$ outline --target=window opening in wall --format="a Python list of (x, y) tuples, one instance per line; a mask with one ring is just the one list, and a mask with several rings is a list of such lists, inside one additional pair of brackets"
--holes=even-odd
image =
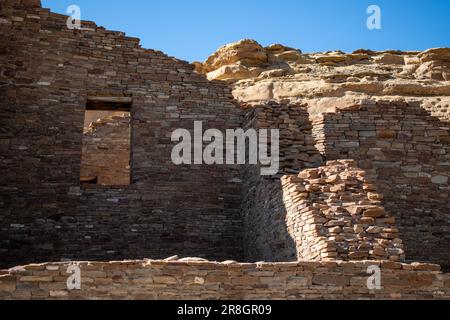
[(130, 165), (131, 161), (131, 115), (130, 113), (132, 102), (131, 98), (121, 97), (96, 97), (87, 99), (84, 125), (80, 180), (83, 185), (122, 186), (130, 185), (131, 181)]

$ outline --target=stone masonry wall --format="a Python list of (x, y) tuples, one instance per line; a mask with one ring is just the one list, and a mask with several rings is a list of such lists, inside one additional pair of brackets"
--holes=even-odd
[[(229, 300), (252, 299), (309, 299), (313, 300), (330, 299), (348, 300), (357, 299), (450, 299), (450, 274), (441, 274), (439, 266), (416, 263), (412, 264), (404, 264), (386, 261), (354, 262), (307, 262), (240, 264), (232, 262), (216, 263), (194, 260), (160, 261), (86, 262), (78, 263), (81, 270), (81, 290), (67, 290), (68, 263), (50, 263), (20, 267), (0, 272), (0, 299), (184, 299), (189, 300), (198, 299)], [(379, 266), (381, 270), (381, 290), (368, 290), (367, 281), (370, 276), (367, 272), (369, 266)]]
[(248, 191), (244, 195), (244, 201), (242, 205), (242, 211), (244, 216), (245, 228), (244, 240), (245, 260), (249, 262), (260, 261), (295, 261), (297, 256), (296, 246), (291, 235), (288, 232), (286, 218), (286, 210), (283, 201), (282, 187), (280, 181), (261, 177), (257, 178), (259, 173), (255, 171), (248, 175), (248, 179), (244, 176), (245, 185)]
[(296, 173), (305, 168), (318, 167), (323, 161), (322, 157), (317, 150), (311, 133), (312, 127), (308, 117), (308, 113), (305, 106), (286, 103), (275, 103), (271, 102), (264, 105), (253, 106), (247, 113), (244, 122), (244, 129), (280, 129), (280, 169), (277, 177), (264, 177), (259, 174), (259, 167), (250, 167), (243, 169), (244, 197), (242, 204), (242, 213), (244, 217), (245, 229), (245, 239), (244, 244), (246, 261), (289, 261), (296, 260), (297, 256), (296, 247), (292, 237), (288, 232), (286, 217), (286, 210), (283, 200), (282, 186), (279, 179), (282, 175)]
[(1, 0), (0, 3), (0, 5), (8, 6), (25, 7), (41, 7), (41, 1), (39, 0)]
[(365, 171), (359, 169), (353, 160), (328, 161), (324, 167), (303, 170), (299, 175), (284, 176), (282, 180), (283, 190), (283, 201), (286, 208), (287, 225), (288, 231), (296, 243), (298, 260), (316, 261), (329, 260), (388, 260), (397, 261), (404, 260), (404, 254), (402, 242), (399, 238), (395, 220), (381, 205), (382, 196), (375, 191), (374, 178), (368, 177)]
[(383, 197), (382, 204), (388, 212), (396, 217), (401, 237), (404, 241), (407, 259), (419, 261), (440, 263), (447, 270), (450, 266), (450, 223), (450, 126), (448, 122), (434, 116), (418, 103), (407, 103), (394, 101), (376, 103), (367, 101), (355, 106), (351, 109), (339, 112), (322, 114), (313, 119), (313, 134), (317, 142), (317, 147), (327, 160), (340, 159), (355, 159), (359, 167), (377, 178), (375, 182), (378, 191)]
[(304, 168), (310, 168), (319, 166), (323, 162), (323, 158), (316, 148), (316, 143), (312, 135), (312, 127), (306, 105), (285, 103), (278, 103), (270, 101), (265, 104), (257, 105), (250, 105), (242, 104), (241, 106), (244, 110), (248, 110), (244, 120), (243, 128), (266, 129), (278, 129), (280, 132), (280, 167), (279, 174), (297, 173)]
[[(203, 121), (203, 129), (215, 128), (221, 130), (237, 128), (242, 123), (241, 111), (233, 102), (230, 90), (224, 83), (210, 82), (203, 76), (195, 73), (191, 64), (168, 57), (161, 52), (140, 48), (139, 39), (127, 37), (122, 33), (103, 29), (90, 22), (82, 22), (83, 30), (69, 30), (66, 26), (67, 16), (52, 13), (39, 7), (8, 6), (11, 2), (2, 1), (0, 17), (0, 156), (0, 266), (11, 266), (32, 262), (66, 259), (104, 260), (138, 258), (158, 258), (173, 254), (205, 257), (211, 259), (243, 259), (243, 222), (240, 214), (241, 190), (239, 170), (234, 166), (174, 166), (171, 160), (172, 143), (171, 134), (175, 129), (184, 128), (193, 132), (194, 120)], [(126, 187), (81, 187), (80, 179), (84, 113), (88, 97), (130, 97), (133, 102), (131, 109), (131, 185)]]
[[(141, 48), (138, 39), (98, 27), (93, 22), (83, 22), (84, 30), (68, 30), (65, 16), (51, 13), (33, 0), (1, 0), (0, 5), (0, 176), (0, 266), (64, 259), (100, 260), (158, 258), (173, 254), (221, 260), (274, 261), (343, 259), (404, 260), (404, 248), (407, 259), (439, 263), (450, 269), (450, 200), (450, 132), (447, 109), (441, 107), (440, 116), (416, 103), (367, 101), (337, 113), (325, 113), (310, 120), (306, 106), (269, 102), (242, 113), (233, 100), (226, 83), (211, 82), (193, 71), (193, 66), (155, 51)], [(171, 133), (179, 127), (193, 132), (194, 120), (203, 122), (203, 129), (215, 128), (221, 130), (237, 128), (280, 129), (280, 172), (276, 179), (261, 177), (256, 166), (243, 169), (236, 166), (174, 166), (171, 160)], [(84, 114), (89, 97), (131, 98), (130, 187), (81, 186)], [(223, 282), (210, 284), (201, 276), (194, 278), (194, 284), (206, 285), (205, 296), (213, 298), (254, 297), (240, 284), (252, 286), (257, 297), (279, 297), (310, 298), (335, 295), (338, 286), (340, 297), (400, 297), (394, 290), (379, 294), (356, 290), (344, 266), (363, 266), (358, 264), (320, 262), (310, 271), (303, 263), (270, 265), (271, 270), (255, 278), (247, 273), (260, 266), (227, 264), (223, 267), (239, 266), (236, 285), (223, 293)], [(123, 268), (142, 270), (142, 262), (89, 264), (96, 273), (110, 267), (120, 272), (101, 277), (99, 284), (111, 275), (118, 297), (164, 297), (173, 295), (175, 285), (181, 285), (180, 296), (190, 297), (192, 281), (184, 279), (187, 266), (183, 263), (151, 262), (175, 271), (175, 276), (166, 276), (148, 282), (164, 289), (150, 294), (145, 284), (143, 296), (120, 287), (130, 274)], [(407, 296), (425, 298), (447, 296), (447, 277), (434, 273), (435, 266), (397, 264), (392, 262), (382, 262), (393, 274), (393, 285)], [(68, 297), (61, 289), (47, 289), (45, 283), (53, 283), (60, 269), (50, 264), (4, 272), (0, 285), (6, 297), (33, 294), (37, 297)], [(110, 296), (108, 285), (93, 288), (89, 297)], [(286, 278), (284, 273), (295, 267), (301, 280)], [(221, 270), (222, 264), (203, 264), (207, 270)], [(323, 279), (340, 284), (328, 288)], [(93, 273), (91, 285), (99, 274)]]
[(84, 132), (81, 165), (81, 177), (97, 178), (97, 184), (104, 185), (126, 186), (130, 184), (130, 147), (131, 141), (130, 118), (129, 114), (124, 113), (121, 115), (117, 115), (99, 119), (91, 124), (89, 128)]
[[(329, 162), (326, 166), (317, 168), (323, 159), (314, 146), (308, 114), (304, 106), (272, 103), (265, 106), (258, 106), (246, 116), (247, 126), (261, 128), (280, 128), (280, 174), (285, 174), (280, 181), (258, 176), (255, 168), (249, 168), (244, 179), (247, 192), (243, 206), (245, 225), (245, 253), (247, 261), (258, 261), (327, 260), (331, 259), (348, 260), (359, 260), (370, 259), (375, 260), (390, 259), (396, 261), (405, 259), (402, 241), (399, 237), (395, 219), (385, 211), (381, 204), (383, 196), (377, 193), (374, 182), (377, 177), (369, 177), (365, 171), (358, 168), (356, 163), (350, 160), (342, 160), (335, 162)], [(301, 174), (290, 175), (296, 172)]]

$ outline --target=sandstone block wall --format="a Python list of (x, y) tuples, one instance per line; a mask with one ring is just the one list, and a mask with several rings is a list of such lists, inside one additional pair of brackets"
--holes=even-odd
[(386, 260), (399, 261), (404, 259), (404, 253), (402, 241), (399, 237), (395, 220), (380, 204), (383, 197), (377, 193), (373, 178), (367, 177), (365, 171), (359, 169), (353, 160), (328, 161), (325, 166), (313, 169), (304, 170), (298, 176), (291, 175), (282, 177), (283, 193), (283, 200), (287, 213), (287, 229), (296, 243), (298, 260), (318, 261), (327, 260)]
[(446, 99), (438, 98), (435, 99), (429, 102), (421, 104), (421, 108), (422, 106), (430, 115), (439, 119), (440, 121), (445, 122), (450, 122), (450, 105)]
[[(224, 300), (253, 299), (308, 299), (312, 300), (333, 299), (345, 300), (356, 299), (450, 299), (450, 275), (441, 273), (436, 265), (418, 264), (404, 264), (386, 261), (352, 262), (308, 262), (241, 264), (231, 262), (215, 263), (204, 261), (149, 261), (99, 262), (79, 262), (81, 273), (81, 290), (67, 290), (67, 284), (69, 263), (50, 263), (20, 267), (0, 272), (0, 299), (164, 299), (220, 299)], [(367, 271), (369, 266), (379, 266), (381, 270), (381, 290), (369, 290), (366, 283), (370, 275)]]
[(244, 246), (246, 261), (292, 261), (298, 258), (297, 250), (291, 234), (289, 234), (288, 229), (285, 205), (283, 201), (282, 185), (279, 179), (282, 175), (296, 173), (305, 168), (317, 167), (324, 161), (315, 146), (315, 142), (312, 136), (312, 126), (309, 120), (308, 113), (304, 105), (295, 105), (287, 103), (273, 103), (273, 102), (252, 107), (247, 113), (244, 122), (244, 128), (267, 129), (279, 129), (280, 137), (280, 167), (279, 174), (275, 177), (261, 177), (257, 167), (248, 167), (243, 170), (243, 190), (244, 198), (242, 204), (242, 211), (245, 227), (245, 237)]
[[(10, 266), (30, 262), (66, 259), (106, 260), (117, 259), (160, 258), (172, 254), (218, 259), (284, 261), (300, 259), (380, 259), (403, 260), (405, 248), (407, 260), (432, 261), (449, 268), (450, 221), (449, 182), (450, 162), (448, 112), (444, 104), (439, 113), (432, 107), (400, 102), (373, 103), (368, 101), (334, 113), (326, 113), (310, 119), (306, 105), (268, 102), (240, 111), (226, 83), (210, 81), (193, 71), (193, 66), (155, 51), (141, 48), (138, 39), (127, 37), (121, 32), (108, 31), (90, 22), (83, 22), (84, 31), (66, 29), (66, 17), (38, 7), (38, 1), (9, 0), (0, 2), (0, 168), (3, 173), (0, 178), (0, 266)], [(172, 147), (171, 134), (176, 128), (188, 129), (192, 134), (195, 121), (203, 121), (204, 130), (212, 128), (221, 130), (237, 128), (280, 129), (280, 173), (273, 179), (261, 177), (257, 167), (245, 168), (234, 166), (174, 166), (171, 160)], [(88, 187), (81, 185), (83, 143), (84, 114), (89, 97), (131, 98), (130, 186)], [(339, 160), (320, 168), (325, 160)], [(355, 164), (341, 159), (355, 159)], [(299, 57), (300, 51), (290, 52)]]
[(295, 261), (297, 257), (297, 249), (294, 241), (292, 237), (288, 232), (286, 210), (283, 201), (283, 196), (281, 182), (277, 180), (261, 178), (257, 178), (256, 171), (244, 176), (245, 188), (244, 201), (242, 205), (242, 212), (245, 225), (244, 244), (245, 261)]
[(450, 161), (450, 124), (442, 117), (434, 116), (418, 103), (391, 102), (375, 103), (369, 101), (354, 106), (352, 110), (321, 114), (313, 119), (313, 135), (317, 142), (317, 147), (327, 160), (340, 159), (355, 159), (360, 168), (377, 177), (375, 183), (378, 192), (383, 196), (382, 203), (386, 210), (396, 217), (401, 237), (404, 241), (407, 259), (440, 263), (448, 270), (450, 254), (448, 248), (450, 244)]
[(39, 0), (0, 0), (0, 4), (1, 6), (5, 6), (26, 7), (41, 7), (41, 1)]
[[(127, 37), (121, 32), (108, 31), (90, 22), (83, 22), (83, 27), (93, 30), (69, 30), (66, 26), (67, 17), (36, 7), (6, 6), (3, 1), (0, 17), (0, 171), (0, 265), (5, 266), (61, 259), (94, 259), (105, 260), (131, 258), (165, 257), (172, 254), (242, 260), (243, 222), (240, 213), (241, 194), (238, 168), (231, 166), (174, 166), (171, 161), (171, 134), (175, 129), (184, 128), (193, 131), (193, 120), (203, 121), (203, 129), (215, 128), (221, 130), (238, 127), (242, 121), (240, 111), (233, 102), (229, 89), (225, 84), (207, 81), (206, 77), (194, 73), (193, 66), (155, 51), (141, 48), (138, 39)], [(88, 97), (131, 97), (133, 102), (131, 109), (131, 186), (87, 188), (80, 185), (80, 178), (84, 115)]]
[(309, 114), (306, 105), (298, 104), (292, 104), (288, 102), (278, 103), (272, 101), (265, 104), (251, 106), (244, 104), (242, 106), (247, 112), (243, 124), (243, 128), (266, 129), (278, 129), (280, 134), (280, 165), (279, 176), (283, 174), (296, 173), (305, 168), (317, 167), (323, 163), (323, 158), (316, 148), (316, 143), (312, 135), (312, 125), (309, 119)]
[[(378, 259), (383, 258), (396, 260), (401, 259), (436, 262), (448, 269), (448, 228), (450, 199), (449, 194), (449, 127), (446, 117), (416, 103), (395, 102), (375, 103), (368, 101), (344, 110), (312, 117), (312, 126), (308, 125), (305, 115), (295, 118), (302, 106), (284, 106), (272, 102), (267, 110), (257, 105), (247, 116), (247, 123), (254, 126), (279, 128), (284, 136), (281, 140), (282, 168), (280, 174), (288, 174), (281, 179), (284, 187), (277, 181), (259, 179), (252, 173), (247, 173), (245, 190), (249, 190), (244, 203), (243, 212), (246, 223), (246, 257), (254, 260), (288, 261), (296, 258), (305, 259)], [(323, 213), (350, 214), (347, 210), (338, 210), (342, 204), (351, 206), (355, 204), (374, 206), (374, 214), (380, 213), (380, 217), (362, 217), (363, 224), (354, 221), (346, 228), (354, 237), (328, 233), (323, 239), (319, 233), (329, 221), (321, 221), (327, 216)], [(302, 176), (311, 174), (304, 168), (319, 166), (318, 161), (314, 164), (307, 159), (320, 159), (321, 154), (325, 160), (355, 159), (355, 163), (349, 165), (360, 169), (342, 168), (344, 174), (343, 183), (315, 179), (307, 191), (297, 177), (288, 175), (297, 171)], [(289, 144), (297, 136), (288, 124), (291, 119), (293, 126), (303, 127), (303, 137), (291, 144), (303, 150), (295, 154)], [(348, 175), (355, 170), (361, 173), (362, 184), (356, 188)], [(309, 136), (308, 128), (312, 128), (312, 136), (317, 146), (304, 145)], [(343, 232), (344, 225), (329, 225), (329, 230)], [(335, 205), (322, 212), (324, 201), (330, 203), (342, 201)], [(357, 215), (363, 215), (363, 207), (349, 209)], [(295, 160), (299, 154), (307, 161), (300, 162)], [(351, 192), (344, 182), (348, 178)], [(312, 172), (320, 177), (316, 168)], [(331, 239), (332, 244), (327, 244), (326, 239)], [(353, 240), (360, 244), (352, 245)], [(305, 215), (297, 214), (302, 210)], [(319, 157), (313, 152), (320, 152)]]

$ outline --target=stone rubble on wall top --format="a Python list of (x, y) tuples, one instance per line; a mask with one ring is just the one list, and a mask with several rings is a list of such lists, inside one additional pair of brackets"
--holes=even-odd
[[(231, 264), (205, 261), (185, 262), (136, 260), (110, 262), (90, 262), (50, 263), (31, 265), (0, 272), (0, 299), (143, 299), (147, 300), (158, 299), (237, 299), (378, 299), (450, 299), (450, 275), (442, 274), (438, 266), (418, 263), (408, 264), (386, 261), (332, 262), (321, 262), (303, 261), (287, 263), (273, 263)], [(380, 266), (382, 278), (382, 287), (379, 291), (367, 289), (368, 271), (370, 266)], [(74, 264), (80, 266), (81, 290), (68, 290), (66, 282), (68, 278), (67, 268)]]

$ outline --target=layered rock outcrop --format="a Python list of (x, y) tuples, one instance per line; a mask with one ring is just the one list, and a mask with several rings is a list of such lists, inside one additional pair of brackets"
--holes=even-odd
[(360, 49), (352, 53), (345, 53), (341, 51), (334, 51), (319, 53), (304, 53), (300, 50), (278, 45), (264, 47), (252, 40), (243, 40), (222, 47), (204, 63), (194, 62), (197, 72), (206, 74), (208, 78), (228, 81), (232, 87), (235, 98), (242, 102), (257, 104), (269, 100), (308, 103), (311, 112), (318, 113), (332, 109), (350, 107), (363, 99), (388, 100), (402, 99), (406, 101), (420, 101), (426, 104), (432, 104), (435, 109), (444, 108), (448, 120), (450, 97), (449, 69), (450, 65), (450, 48), (436, 48), (422, 52), (410, 51), (406, 52), (393, 50), (378, 52)]

